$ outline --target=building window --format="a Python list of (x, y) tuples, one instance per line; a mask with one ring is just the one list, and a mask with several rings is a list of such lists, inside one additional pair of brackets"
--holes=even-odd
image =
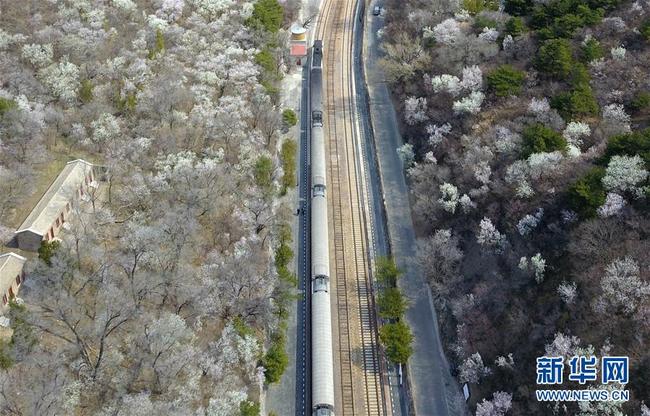
[(17, 285), (20, 285), (21, 283), (21, 276), (19, 275), (16, 276), (16, 281)]
[(69, 212), (71, 208), (71, 204), (69, 201), (66, 206), (66, 212)]
[(56, 223), (57, 228), (60, 224), (60, 220), (57, 216)]
[(5, 293), (3, 296), (3, 304), (6, 305), (7, 303), (7, 296)]

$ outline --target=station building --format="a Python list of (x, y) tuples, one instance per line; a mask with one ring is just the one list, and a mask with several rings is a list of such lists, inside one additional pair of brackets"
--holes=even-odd
[(50, 186), (31, 212), (15, 233), (19, 249), (27, 251), (37, 251), (43, 241), (51, 241), (57, 236), (75, 204), (84, 198), (88, 191), (89, 187), (96, 187), (94, 165), (82, 159), (78, 159), (68, 163)]

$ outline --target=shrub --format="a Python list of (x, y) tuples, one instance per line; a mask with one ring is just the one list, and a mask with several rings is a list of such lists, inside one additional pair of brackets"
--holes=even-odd
[(497, 96), (502, 97), (514, 95), (518, 95), (521, 91), (522, 86), (526, 73), (509, 65), (501, 65), (487, 75), (487, 82), (490, 89), (494, 91)]
[(563, 151), (566, 149), (567, 145), (566, 139), (559, 133), (547, 127), (540, 123), (536, 123), (526, 127), (522, 134), (523, 142), (522, 155), (526, 158), (532, 154), (544, 152)]
[(264, 49), (255, 55), (255, 61), (259, 66), (263, 68), (266, 73), (270, 74), (274, 74), (276, 71), (276, 66), (275, 59), (272, 53), (268, 49)]
[(588, 63), (600, 58), (604, 57), (604, 52), (600, 42), (595, 39), (591, 38), (584, 42), (581, 49), (581, 59), (584, 63)]
[(81, 84), (79, 92), (79, 98), (80, 98), (82, 102), (87, 103), (93, 100), (93, 86), (91, 81), (87, 79), (81, 82)]
[(475, 15), (486, 9), (491, 10), (498, 10), (499, 4), (499, 0), (463, 0), (462, 7), (463, 9), (468, 11), (471, 15)]
[(650, 41), (650, 19), (645, 19), (642, 23), (639, 28), (640, 32), (645, 39), (645, 40)]
[(46, 264), (51, 266), (51, 259), (60, 247), (60, 241), (47, 241), (43, 240), (38, 250), (39, 258), (45, 262)]
[(291, 127), (296, 125), (298, 121), (297, 115), (296, 114), (293, 110), (289, 109), (285, 109), (282, 114), (282, 118), (284, 123), (288, 126)]
[(260, 28), (272, 33), (277, 33), (282, 24), (284, 16), (284, 10), (277, 0), (259, 0), (254, 7), (252, 15), (248, 22), (249, 26)]
[(413, 351), (412, 345), (413, 337), (409, 327), (405, 323), (401, 322), (392, 323), (383, 325), (380, 330), (380, 339), (386, 350), (386, 355), (389, 360), (394, 363), (406, 363)]
[(614, 155), (624, 155), (631, 156), (638, 155), (644, 160), (647, 169), (650, 169), (650, 129), (644, 129), (646, 130), (611, 137), (608, 142), (604, 155), (598, 162), (606, 166)]
[(398, 269), (393, 259), (388, 257), (378, 257), (376, 261), (376, 277), (378, 281), (386, 287), (392, 287), (396, 285), (397, 280), (402, 273), (402, 271)]
[(538, 51), (535, 63), (536, 68), (546, 73), (551, 76), (561, 79), (565, 79), (570, 74), (573, 67), (573, 61), (571, 51), (571, 46), (568, 40), (564, 39), (552, 39), (544, 42)]
[(489, 28), (496, 29), (498, 25), (496, 21), (487, 17), (480, 15), (479, 15), (475, 17), (473, 25), (474, 29), (475, 29), (480, 32), (486, 27)]
[(262, 366), (266, 369), (265, 374), (265, 379), (268, 384), (279, 381), (289, 362), (289, 359), (285, 350), (285, 345), (286, 341), (284, 335), (280, 333), (277, 333), (273, 335), (271, 343), (267, 352), (262, 360)]
[(13, 360), (11, 356), (10, 348), (8, 343), (0, 339), (0, 369), (6, 370), (10, 368), (13, 364)]
[(639, 112), (650, 108), (650, 92), (645, 91), (641, 91), (636, 93), (634, 97), (629, 104), (629, 108), (634, 112)]
[(16, 108), (17, 105), (16, 105), (15, 101), (1, 97), (0, 98), (0, 115), (4, 114), (7, 111)]
[(260, 405), (258, 402), (248, 401), (250, 400), (245, 400), (240, 403), (240, 416), (259, 416), (260, 414)]
[(398, 319), (402, 317), (407, 307), (407, 303), (403, 296), (398, 288), (387, 288), (378, 296), (377, 302), (379, 310), (379, 314), (382, 318), (389, 319)]
[(599, 107), (590, 85), (590, 76), (584, 65), (580, 64), (574, 67), (571, 73), (571, 82), (573, 87), (571, 91), (561, 93), (551, 99), (551, 106), (559, 112), (565, 120), (571, 120), (582, 116), (597, 115), (599, 111)]
[(505, 10), (509, 15), (523, 16), (528, 15), (532, 9), (534, 3), (529, 0), (505, 0)]
[(506, 22), (505, 27), (505, 34), (510, 35), (514, 37), (518, 36), (524, 33), (526, 29), (522, 18), (516, 16), (511, 18)]
[(287, 189), (296, 185), (296, 161), (297, 145), (295, 140), (287, 139), (282, 144), (280, 156), (282, 161), (283, 171), (284, 171), (282, 180), (283, 192), (285, 194)]
[(273, 163), (271, 159), (267, 156), (260, 156), (256, 162), (254, 169), (254, 175), (255, 183), (261, 188), (265, 190), (271, 190), (273, 183), (272, 175), (273, 173)]
[(599, 167), (593, 169), (583, 177), (570, 186), (568, 197), (570, 207), (579, 214), (582, 218), (591, 218), (596, 216), (598, 208), (603, 205), (606, 199), (606, 192), (602, 183), (602, 179), (605, 174), (605, 169)]

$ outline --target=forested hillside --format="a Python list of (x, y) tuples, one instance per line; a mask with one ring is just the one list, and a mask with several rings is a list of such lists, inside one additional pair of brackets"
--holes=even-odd
[[(467, 0), (456, 6), (420, 0), (390, 0), (386, 8), (386, 26), (380, 33), (385, 54), (383, 64), (402, 123), (402, 133), (407, 144), (398, 150), (405, 164), (412, 193), (411, 207), (420, 238), (419, 257), (434, 293), (448, 354), (460, 383), (471, 383), (471, 405), (478, 415), (648, 415), (650, 400), (650, 224), (648, 198), (650, 194), (650, 3), (646, 1), (591, 0), (505, 1), (499, 11), (499, 2)], [(547, 405), (534, 400), (536, 357), (546, 355), (629, 355), (631, 402), (602, 404), (591, 403)], [(565, 388), (585, 388), (568, 381)], [(588, 388), (600, 388), (598, 382), (591, 382)]]
[(282, 159), (294, 164), (295, 146), (283, 146), (281, 109), (277, 107), (286, 32), (284, 18), (295, 12), (296, 2), (285, 2), (285, 10), (276, 0), (244, 1), (198, 0), (52, 0), (0, 3), (0, 235), (4, 245), (66, 162), (80, 157), (103, 167), (104, 177), (91, 201), (76, 206), (60, 242), (48, 243), (27, 264), (27, 280), (9, 314), (14, 336), (0, 346), (0, 415), (257, 415), (261, 383), (277, 381), (288, 361), (284, 351), (284, 322), (295, 278), (288, 268), (291, 258), (288, 206), (282, 197), (293, 185), (293, 165), (283, 170)]

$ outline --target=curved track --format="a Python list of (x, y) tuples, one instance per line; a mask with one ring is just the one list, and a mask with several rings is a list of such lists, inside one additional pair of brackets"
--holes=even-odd
[(335, 345), (336, 415), (387, 415), (391, 413), (384, 398), (373, 293), (368, 243), (370, 233), (368, 209), (365, 198), (367, 194), (365, 172), (355, 109), (353, 81), (353, 30), (356, 2), (352, 0), (324, 0), (316, 38), (324, 41), (324, 89), (325, 131), (329, 181), (328, 187), (330, 236), (330, 251), (333, 301)]

